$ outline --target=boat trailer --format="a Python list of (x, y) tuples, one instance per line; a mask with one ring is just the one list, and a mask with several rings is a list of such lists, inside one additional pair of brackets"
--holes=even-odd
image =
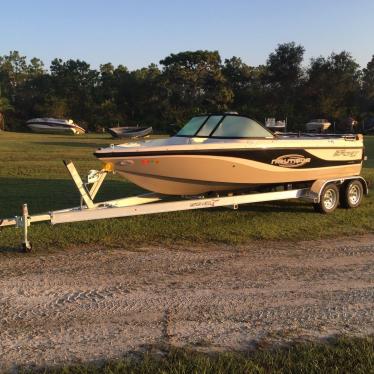
[(359, 181), (362, 186), (362, 194), (368, 194), (368, 188), (366, 180), (359, 176), (315, 181), (311, 187), (294, 189), (291, 185), (285, 185), (285, 190), (259, 193), (227, 193), (223, 196), (217, 194), (212, 197), (198, 196), (193, 198), (189, 196), (178, 200), (172, 200), (167, 196), (154, 193), (147, 193), (136, 196), (95, 203), (94, 199), (108, 173), (114, 172), (111, 164), (106, 165), (101, 171), (94, 170), (90, 171), (85, 182), (81, 178), (72, 161), (63, 161), (81, 197), (81, 206), (34, 215), (29, 215), (27, 203), (22, 205), (22, 214), (13, 218), (0, 219), (0, 227), (13, 226), (22, 230), (22, 250), (29, 253), (32, 249), (32, 245), (28, 238), (29, 226), (33, 223), (49, 221), (52, 225), (56, 224), (103, 219), (127, 217), (139, 215), (219, 207), (225, 207), (236, 209), (242, 204), (246, 204), (280, 200), (297, 199), (304, 199), (313, 203), (317, 208), (323, 199), (322, 195), (327, 186), (331, 184), (342, 185), (350, 181)]

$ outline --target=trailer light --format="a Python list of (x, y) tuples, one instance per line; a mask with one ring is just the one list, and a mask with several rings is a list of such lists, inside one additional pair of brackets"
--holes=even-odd
[(112, 172), (114, 170), (114, 166), (113, 163), (109, 162), (107, 163), (105, 163), (104, 168), (104, 170), (108, 172)]

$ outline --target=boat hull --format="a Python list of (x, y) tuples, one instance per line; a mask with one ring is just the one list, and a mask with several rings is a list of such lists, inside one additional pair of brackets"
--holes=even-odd
[(112, 135), (113, 138), (136, 138), (143, 137), (147, 136), (152, 133), (153, 130), (152, 127), (116, 127), (114, 128), (108, 128), (108, 132)]
[(283, 149), (251, 149), (190, 151), (172, 152), (145, 152), (141, 155), (137, 153), (112, 154), (107, 157), (97, 156), (103, 161), (112, 164), (117, 173), (144, 189), (159, 193), (171, 195), (193, 195), (216, 191), (232, 191), (264, 185), (269, 185), (313, 181), (317, 179), (340, 178), (360, 174), (362, 166), (362, 148)]

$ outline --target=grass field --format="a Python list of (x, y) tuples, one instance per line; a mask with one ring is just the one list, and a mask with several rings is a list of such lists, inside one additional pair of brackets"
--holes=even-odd
[[(240, 207), (237, 211), (218, 209), (170, 213), (121, 219), (86, 222), (75, 224), (66, 224), (53, 227), (46, 223), (32, 225), (30, 237), (34, 244), (39, 250), (98, 243), (109, 246), (131, 247), (142, 244), (173, 243), (217, 243), (242, 244), (255, 239), (286, 239), (291, 240), (320, 238), (374, 232), (374, 198), (372, 193), (364, 202), (360, 208), (355, 210), (337, 210), (334, 214), (325, 216), (315, 213), (311, 205), (304, 202), (297, 201), (262, 203)], [(0, 217), (19, 215), (21, 203), (28, 202), (30, 214), (79, 205), (79, 197), (62, 163), (62, 159), (70, 159), (74, 161), (81, 175), (86, 175), (89, 169), (99, 169), (101, 165), (92, 154), (95, 148), (107, 145), (114, 141), (106, 135), (91, 134), (82, 136), (66, 136), (0, 132)], [(104, 184), (96, 200), (105, 200), (140, 193), (140, 189), (115, 176), (110, 176)], [(8, 251), (18, 245), (20, 233), (16, 230), (7, 228), (0, 232), (0, 251)], [(368, 157), (363, 174), (370, 182), (374, 182), (374, 137), (366, 137), (366, 152)]]
[(67, 374), (104, 373), (108, 374), (135, 373), (151, 374), (155, 373), (164, 374), (188, 374), (203, 373), (207, 374), (242, 373), (328, 373), (372, 373), (374, 369), (374, 340), (371, 336), (366, 338), (345, 338), (333, 339), (328, 342), (301, 344), (289, 347), (270, 350), (258, 348), (254, 353), (233, 353), (205, 354), (187, 350), (174, 350), (168, 351), (162, 355), (153, 355), (148, 353), (134, 358), (126, 358), (102, 363), (75, 365), (58, 368), (43, 369), (37, 372), (44, 373), (62, 373)]

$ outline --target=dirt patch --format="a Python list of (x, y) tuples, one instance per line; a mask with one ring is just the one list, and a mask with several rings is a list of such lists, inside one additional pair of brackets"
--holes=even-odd
[(44, 365), (118, 357), (130, 351), (141, 350), (147, 346), (167, 343), (177, 346), (189, 345), (211, 350), (247, 349), (257, 340), (276, 342), (327, 336), (336, 333), (367, 334), (374, 333), (374, 234), (346, 239), (291, 243), (277, 242), (260, 242), (241, 247), (217, 246), (186, 248), (175, 247), (171, 248), (149, 247), (132, 252), (119, 249), (108, 250), (99, 248), (67, 251), (46, 255), (29, 256), (25, 255), (7, 256), (0, 258), (0, 369), (9, 369), (21, 365)]

